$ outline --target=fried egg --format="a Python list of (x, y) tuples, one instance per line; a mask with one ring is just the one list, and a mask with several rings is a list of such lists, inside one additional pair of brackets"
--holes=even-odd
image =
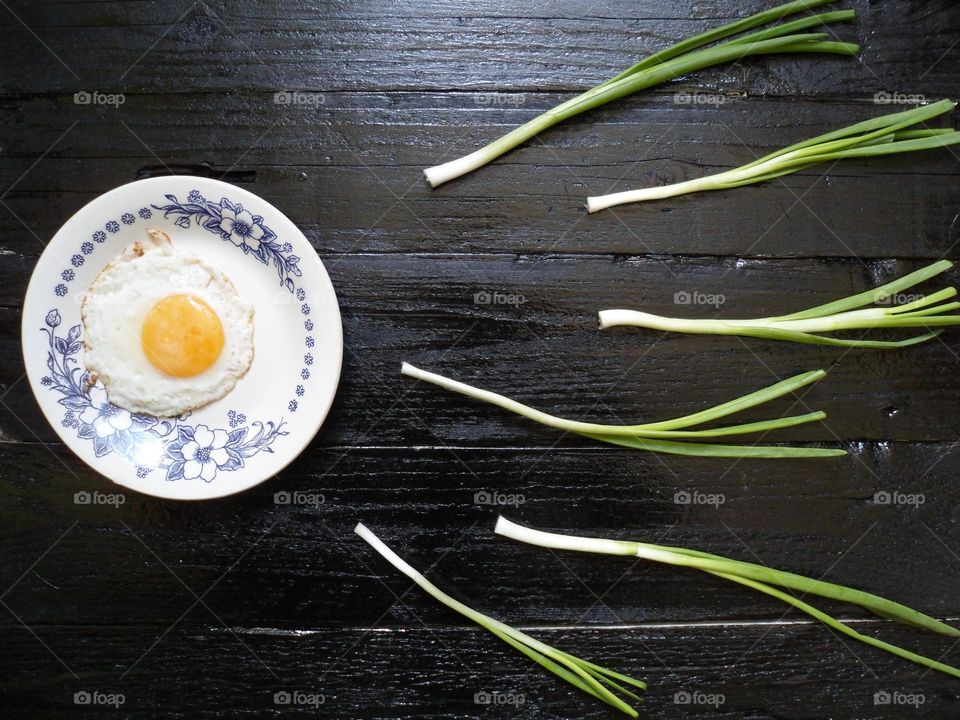
[(212, 402), (228, 394), (250, 368), (254, 352), (253, 306), (242, 301), (229, 278), (194, 255), (176, 251), (165, 233), (148, 229), (148, 240), (126, 247), (94, 280), (84, 297), (81, 310), (84, 333), (85, 364), (92, 381), (102, 380), (110, 402), (128, 411), (162, 417), (174, 417)]

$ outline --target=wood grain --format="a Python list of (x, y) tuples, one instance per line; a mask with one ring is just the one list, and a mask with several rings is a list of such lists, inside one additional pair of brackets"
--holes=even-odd
[[(566, 122), (475, 174), (431, 191), (420, 170), (473, 149), (658, 48), (769, 4), (753, 1), (627, 2), (321, 2), (77, 3), (60, 1), (13, 4), (0, 11), (0, 465), (0, 715), (12, 718), (128, 717), (223, 718), (301, 715), (367, 719), (617, 717), (418, 591), (351, 533), (360, 519), (453, 595), (570, 652), (649, 681), (641, 715), (652, 718), (849, 719), (956, 718), (957, 681), (839, 637), (766, 597), (693, 571), (524, 547), (491, 534), (498, 512), (537, 527), (690, 547), (849, 584), (958, 622), (958, 474), (960, 330), (907, 351), (882, 353), (597, 328), (596, 311), (621, 306), (683, 316), (728, 317), (784, 313), (860, 291), (957, 252), (960, 158), (949, 150), (817, 168), (758, 186), (585, 215), (586, 195), (688, 179), (741, 164), (771, 149), (903, 106), (876, 104), (877, 92), (960, 98), (960, 4), (941, 1), (846, 2), (860, 17), (835, 32), (864, 46), (860, 59), (793, 57), (755, 59), (698, 73)], [(212, 502), (176, 504), (123, 491), (119, 506), (77, 504), (75, 494), (119, 490), (72, 456), (40, 413), (23, 376), (21, 306), (29, 276), (48, 238), (85, 203), (122, 183), (168, 173), (221, 177), (263, 196), (301, 227), (327, 266), (341, 301), (346, 344), (343, 380), (331, 415), (312, 445), (282, 474), (245, 494)], [(667, 418), (715, 404), (801, 371), (824, 367), (829, 375), (803, 395), (745, 413), (746, 420), (823, 408), (828, 420), (764, 439), (845, 447), (849, 456), (823, 461), (712, 461), (602, 448), (398, 375), (402, 360), (516, 397), (561, 415), (612, 422)], [(947, 640), (826, 602), (822, 604), (860, 630), (955, 664), (958, 650)], [(123, 693), (120, 708), (75, 705), (74, 692)], [(74, 92), (124, 93), (120, 107), (75, 104)], [(673, 296), (681, 291), (723, 295), (717, 306), (678, 306)], [(274, 703), (281, 691), (323, 695), (323, 705)], [(677, 703), (682, 692), (723, 695), (720, 705)], [(484, 292), (515, 295), (517, 305), (478, 302)], [(683, 504), (683, 492), (701, 492), (716, 504)], [(276, 92), (306, 92), (301, 103), (277, 103)], [(899, 493), (915, 503), (878, 503), (878, 493)], [(957, 283), (953, 270), (920, 292)], [(497, 693), (503, 704), (476, 704), (480, 692)], [(483, 492), (510, 504), (485, 505)]]
[[(960, 331), (951, 331), (920, 347), (890, 352), (838, 349), (734, 338), (670, 335), (628, 328), (597, 330), (597, 310), (624, 306), (664, 314), (723, 317), (762, 316), (794, 311), (882, 283), (922, 266), (917, 261), (753, 260), (721, 258), (495, 255), (356, 254), (323, 257), (339, 294), (346, 338), (345, 370), (334, 411), (320, 439), (323, 443), (369, 445), (416, 445), (429, 444), (554, 446), (559, 434), (503, 411), (398, 375), (401, 360), (520, 399), (561, 416), (615, 423), (667, 419), (715, 405), (797, 373), (824, 367), (829, 375), (804, 393), (744, 413), (743, 419), (760, 419), (821, 409), (828, 413), (827, 421), (777, 432), (766, 440), (812, 440), (849, 446), (858, 441), (952, 442), (960, 432), (960, 419), (953, 410), (960, 398), (947, 379), (960, 364)], [(26, 382), (14, 383), (22, 372), (18, 334), (0, 338), (3, 379), (10, 389), (4, 401), (15, 415), (0, 413), (0, 430), (7, 439), (55, 441), (57, 437), (39, 415)], [(722, 307), (676, 305), (676, 292), (724, 296)], [(477, 302), (480, 292), (516, 296), (519, 306)], [(951, 271), (917, 291), (948, 287), (957, 275)], [(923, 374), (904, 372), (905, 363), (923, 361)], [(24, 291), (23, 276), (6, 289), (13, 297)], [(589, 446), (589, 442), (567, 439), (562, 445)], [(9, 311), (9, 326), (17, 328), (17, 313)], [(710, 369), (691, 376), (692, 366)]]
[[(960, 237), (958, 155), (951, 149), (820, 166), (770, 182), (733, 191), (704, 193), (586, 215), (586, 196), (692, 178), (740, 165), (776, 148), (902, 107), (874, 104), (869, 96), (845, 101), (820, 98), (733, 98), (720, 105), (678, 105), (673, 92), (644, 94), (582, 116), (549, 131), (479, 172), (431, 191), (419, 171), (469, 151), (560, 101), (561, 96), (511, 94), (522, 106), (480, 107), (471, 95), (427, 93), (325, 94), (321, 107), (276, 105), (272, 94), (243, 92), (178, 95), (174, 110), (164, 94), (131, 95), (121, 108), (73, 105), (71, 94), (13, 99), (0, 140), (19, 151), (0, 167), (0, 183), (15, 184), (0, 208), (0, 230), (7, 250), (33, 257), (64, 220), (98, 194), (141, 176), (147, 167), (209, 164), (213, 172), (253, 170), (257, 181), (242, 184), (276, 205), (297, 222), (320, 253), (392, 252), (570, 254), (883, 258), (899, 256), (938, 259), (953, 252)], [(15, 129), (27, 118), (36, 129), (23, 141)], [(960, 81), (930, 97), (960, 97)], [(62, 214), (48, 210), (63, 202)]]
[[(434, 607), (424, 610), (417, 627), (399, 632), (386, 627), (335, 630), (306, 628), (299, 634), (253, 627), (226, 629), (202, 608), (194, 610), (135, 666), (137, 659), (167, 629), (167, 625), (37, 627), (37, 631), (77, 675), (77, 679), (44, 650), (31, 654), (26, 630), (2, 628), (3, 644), (12, 649), (0, 658), (2, 669), (35, 674), (32, 691), (7, 682), (2, 689), (6, 706), (15, 713), (42, 692), (46, 718), (76, 718), (73, 694), (82, 691), (124, 694), (121, 708), (83, 708), (83, 714), (137, 718), (155, 717), (159, 707), (169, 717), (225, 716), (240, 717), (320, 716), (412, 720), (416, 718), (609, 718), (618, 716), (543, 671), (484, 631), (454, 625), (458, 619)], [(614, 628), (529, 628), (537, 637), (577, 655), (645, 679), (651, 687), (636, 709), (649, 716), (671, 720), (696, 719), (818, 720), (825, 717), (890, 720), (914, 716), (948, 719), (957, 707), (953, 681), (927, 676), (879, 653), (832, 639), (819, 627), (803, 624), (776, 625)], [(875, 693), (922, 695), (922, 706), (874, 705)], [(676, 703), (677, 693), (724, 697), (720, 705)], [(274, 702), (275, 692), (300, 693), (304, 704), (278, 707)], [(478, 705), (476, 694), (497, 694), (501, 705)], [(408, 613), (402, 609), (388, 611), (386, 622)], [(380, 611), (387, 611), (393, 598), (380, 598)], [(885, 634), (892, 641), (907, 639), (895, 633)]]

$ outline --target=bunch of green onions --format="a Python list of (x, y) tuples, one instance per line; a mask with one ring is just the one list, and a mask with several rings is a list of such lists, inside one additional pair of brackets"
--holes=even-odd
[(612, 101), (701, 69), (724, 63), (736, 61), (748, 56), (782, 53), (826, 53), (853, 56), (860, 50), (856, 44), (832, 41), (826, 32), (803, 32), (825, 24), (853, 20), (854, 10), (843, 10), (813, 15), (779, 25), (703, 49), (707, 45), (835, 0), (796, 0), (689, 38), (647, 57), (614, 77), (540, 115), (482, 148), (461, 158), (424, 170), (426, 179), (434, 187), (475, 170), (528, 140), (540, 132), (564, 120)]
[(949, 261), (942, 260), (877, 288), (802, 311), (783, 316), (749, 319), (689, 319), (666, 317), (637, 311), (618, 309), (599, 311), (600, 329), (618, 326), (636, 326), (661, 331), (697, 334), (736, 335), (811, 344), (880, 349), (900, 348), (924, 342), (936, 337), (943, 330), (935, 330), (897, 341), (883, 341), (832, 337), (819, 334), (839, 331), (921, 327), (926, 328), (960, 325), (960, 314), (945, 314), (960, 308), (960, 302), (944, 302), (956, 296), (957, 288), (949, 287), (910, 302), (883, 307), (866, 307), (887, 302), (899, 293), (946, 271), (954, 265)]
[(906, 129), (953, 110), (956, 103), (946, 99), (929, 105), (868, 120), (818, 136), (776, 151), (738, 168), (712, 175), (669, 185), (615, 193), (587, 198), (587, 210), (591, 213), (618, 205), (667, 198), (700, 191), (729, 189), (761, 182), (802, 170), (823, 162), (854, 158), (862, 158), (931, 149), (960, 143), (960, 132), (947, 128)]
[[(494, 532), (513, 539), (546, 548), (636, 557), (677, 566), (694, 568), (745, 586), (776, 598), (809, 615), (833, 629), (854, 639), (924, 666), (960, 678), (959, 669), (858, 632), (851, 627), (807, 603), (803, 598), (812, 595), (860, 606), (885, 619), (890, 619), (952, 637), (960, 637), (959, 630), (936, 619), (900, 604), (875, 595), (847, 587), (724, 557), (686, 549), (643, 543), (573, 536), (545, 532), (522, 526), (499, 517)], [(780, 588), (801, 593), (797, 596)]]
[(499, 394), (471, 386), (415, 367), (403, 362), (402, 374), (503, 408), (552, 428), (581, 435), (595, 440), (625, 447), (662, 453), (706, 457), (765, 458), (822, 458), (847, 454), (844, 450), (806, 447), (726, 445), (685, 441), (755, 433), (761, 433), (824, 419), (827, 415), (821, 411), (775, 419), (709, 429), (690, 429), (695, 427), (759, 405), (791, 393), (824, 377), (825, 372), (820, 370), (799, 374), (768, 387), (697, 413), (666, 421), (629, 425), (606, 425), (563, 419), (535, 409)]
[(558, 650), (518, 630), (467, 606), (440, 590), (423, 575), (402, 559), (361, 522), (354, 530), (394, 567), (412, 580), (434, 598), (484, 628), (546, 669), (572, 685), (633, 717), (639, 714), (613, 691), (635, 700), (641, 698), (627, 686), (642, 690), (646, 689), (645, 683)]

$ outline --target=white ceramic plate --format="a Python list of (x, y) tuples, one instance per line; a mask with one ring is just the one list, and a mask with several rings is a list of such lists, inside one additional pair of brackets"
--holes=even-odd
[[(155, 496), (178, 499), (209, 499), (243, 491), (275, 475), (296, 457), (314, 437), (331, 406), (339, 379), (342, 354), (342, 328), (335, 292), (322, 263), (303, 234), (276, 208), (246, 190), (216, 180), (177, 176), (139, 181), (122, 186), (95, 199), (70, 218), (48, 244), (32, 275), (23, 307), (22, 340), (28, 379), (42, 411), (65, 443), (88, 465), (120, 485)], [(129, 244), (145, 238), (148, 227), (167, 232), (175, 248), (196, 254), (228, 275), (242, 298), (255, 306), (254, 359), (249, 371), (224, 398), (177, 419), (132, 414), (109, 404), (101, 384), (86, 389), (80, 308), (86, 289), (104, 266)]]

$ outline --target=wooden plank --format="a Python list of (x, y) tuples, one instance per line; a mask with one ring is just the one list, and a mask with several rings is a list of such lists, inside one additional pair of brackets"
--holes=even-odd
[[(783, 314), (865, 289), (918, 268), (919, 262), (872, 262), (804, 260), (748, 261), (733, 259), (656, 257), (634, 258), (361, 254), (325, 258), (341, 302), (346, 336), (345, 367), (337, 401), (320, 442), (329, 445), (418, 445), (434, 443), (511, 446), (589, 446), (501, 410), (398, 375), (401, 360), (511, 396), (561, 416), (613, 423), (665, 419), (712, 406), (804, 371), (825, 367), (830, 374), (807, 392), (799, 405), (785, 399), (744, 413), (743, 421), (823, 409), (828, 421), (776, 432), (769, 440), (855, 443), (859, 440), (953, 442), (960, 434), (957, 391), (948, 382), (960, 360), (960, 335), (952, 330), (928, 344), (894, 352), (863, 351), (709, 336), (667, 335), (626, 328), (597, 331), (595, 312), (610, 307), (639, 308), (662, 314), (739, 317)], [(8, 391), (3, 400), (11, 412), (0, 412), (0, 432), (6, 440), (56, 440), (21, 376), (18, 311), (8, 310), (0, 339), (0, 379)], [(13, 267), (0, 284), (8, 304), (18, 303), (27, 278)], [(674, 305), (677, 292), (724, 296), (723, 307)], [(476, 302), (477, 293), (497, 293), (525, 301), (517, 305)], [(919, 292), (945, 287), (956, 275), (952, 271)]]
[[(148, 624), (160, 617), (178, 617), (197, 595), (215, 585), (205, 600), (227, 623), (287, 628), (360, 626), (374, 622), (382, 604), (367, 601), (386, 592), (372, 576), (383, 576), (394, 590), (409, 587), (351, 531), (362, 520), (400, 553), (454, 595), (518, 623), (556, 625), (777, 620), (787, 608), (763, 595), (699, 573), (620, 558), (549, 552), (498, 538), (491, 532), (498, 513), (540, 528), (698, 549), (830, 580), (889, 597), (941, 617), (960, 618), (954, 570), (960, 539), (954, 523), (955, 482), (960, 455), (951, 445), (864, 445), (849, 463), (720, 463), (585, 450), (433, 448), (402, 449), (311, 448), (278, 478), (241, 495), (212, 503), (173, 503), (125, 492), (123, 501), (101, 497), (120, 490), (55, 446), (0, 444), (0, 500), (5, 508), (0, 573), (9, 606), (28, 624)], [(842, 617), (865, 618), (860, 609), (823, 602)], [(418, 615), (427, 612), (433, 600), (413, 594), (409, 600)], [(76, 504), (77, 492), (100, 493), (101, 503)], [(893, 503), (876, 502), (879, 493), (897, 494)], [(689, 504), (677, 493), (701, 493)]]
[[(396, 632), (390, 622), (402, 612), (392, 612), (371, 632), (364, 628), (330, 631), (309, 629), (296, 633), (251, 627), (224, 628), (199, 608), (158, 643), (122, 680), (121, 676), (167, 627), (163, 622), (137, 628), (109, 626), (36, 627), (37, 634), (68, 664), (77, 680), (25, 630), (7, 625), (0, 630), (7, 651), (0, 656), (7, 718), (33, 718), (37, 707), (50, 719), (77, 717), (74, 692), (123, 693), (120, 708), (82, 708), (105, 717), (111, 712), (129, 718), (317, 715), (358, 718), (525, 718), (559, 717), (612, 718), (620, 715), (544, 671), (481, 629), (437, 626), (437, 620), (457, 621), (447, 610), (435, 606), (425, 609), (417, 628)], [(531, 629), (536, 636), (577, 655), (644, 679), (650, 686), (637, 710), (651, 718), (678, 719), (748, 718), (759, 720), (848, 717), (860, 720), (895, 720), (914, 716), (942, 720), (956, 718), (955, 680), (935, 673), (925, 674), (904, 661), (858, 644), (855, 648), (818, 627), (803, 624), (743, 627), (591, 628)], [(273, 700), (276, 692), (298, 693), (299, 703), (279, 706)], [(910, 633), (883, 627), (882, 633), (893, 641), (909, 640)], [(368, 602), (382, 611), (392, 601), (379, 593)], [(896, 694), (897, 703), (876, 704), (874, 693)], [(926, 648), (946, 647), (946, 642), (924, 638)], [(682, 702), (691, 695), (698, 700), (694, 705)]]
[[(11, 74), (3, 80), (6, 91), (32, 93), (55, 90), (160, 90), (173, 93), (185, 87), (232, 92), (237, 86), (272, 91), (294, 88), (325, 90), (583, 90), (633, 64), (637, 59), (691, 35), (770, 6), (763, 3), (679, 2), (621, 3), (583, 6), (557, 2), (481, 3), (397, 2), (387, 14), (367, 4), (252, 3), (240, 8), (222, 0), (185, 7), (173, 4), (158, 8), (149, 4), (45, 3), (17, 9), (20, 16), (36, 37), (17, 28), (0, 51), (0, 58), (9, 68), (24, 63), (39, 68), (38, 74)], [(926, 92), (959, 87), (949, 61), (936, 61), (949, 51), (960, 25), (960, 15), (952, 3), (924, 9), (904, 0), (877, 5), (861, 0), (842, 4), (859, 11), (854, 25), (833, 27), (835, 35), (864, 44), (861, 60), (820, 57), (747, 60), (733, 69), (722, 69), (698, 75), (716, 86), (746, 90), (752, 95), (810, 94), (860, 96), (880, 91)], [(93, 74), (101, 80), (99, 88), (87, 87)], [(916, 38), (924, 38), (923, 52), (917, 50)]]
[[(222, 172), (277, 205), (297, 223), (321, 252), (523, 252), (710, 255), (886, 257), (892, 254), (936, 259), (951, 252), (960, 236), (960, 224), (954, 201), (960, 189), (957, 153), (948, 149), (818, 167), (757, 186), (624, 207), (587, 216), (584, 210), (586, 196), (698, 177), (742, 164), (772, 149), (898, 108), (861, 101), (734, 99), (719, 106), (677, 106), (671, 93), (629, 100), (554, 129), (482, 170), (435, 190), (427, 187), (420, 170), (469, 151), (550, 106), (557, 98), (516, 95), (525, 105), (478, 109), (470, 95), (354, 93), (328, 96), (325, 106), (310, 108), (275, 105), (270, 94), (180, 95), (172, 107), (166, 95), (133, 95), (121, 110), (73, 106), (69, 97), (23, 99), (1, 114), (10, 120), (1, 142), (17, 151), (0, 159), (0, 186), (13, 186), (0, 209), (0, 232), (5, 250), (33, 256), (66, 219), (96, 195), (164, 166), (213, 173)], [(23, 138), (18, 128), (27, 117), (35, 130)]]

